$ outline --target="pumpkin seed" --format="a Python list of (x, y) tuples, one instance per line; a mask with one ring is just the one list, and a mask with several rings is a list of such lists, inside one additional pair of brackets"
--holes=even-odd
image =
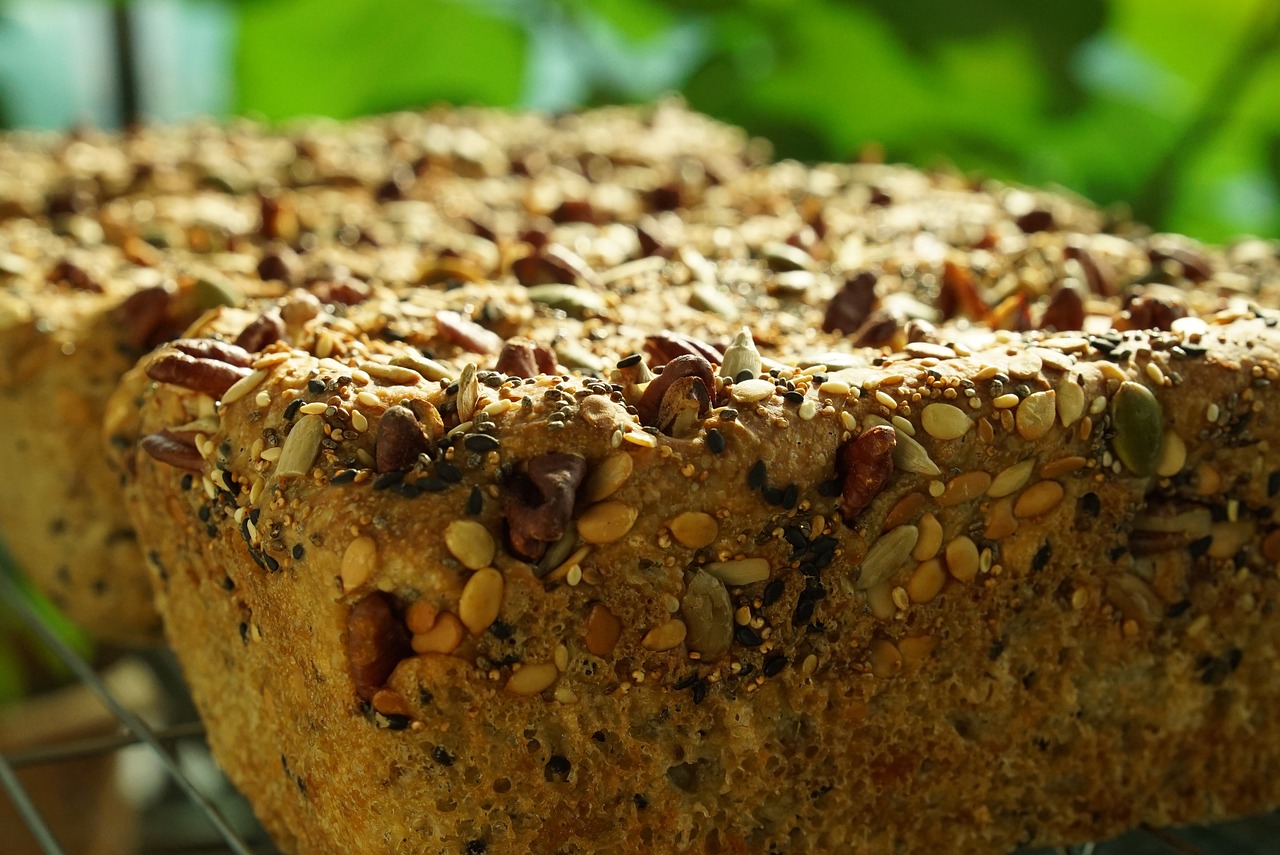
[(1162, 410), (1158, 401), (1147, 387), (1132, 381), (1124, 381), (1112, 401), (1112, 420), (1114, 429), (1113, 448), (1116, 455), (1127, 468), (1136, 475), (1144, 477), (1154, 474), (1162, 454), (1164, 430)]
[(1017, 408), (1016, 423), (1018, 433), (1027, 441), (1035, 441), (1045, 436), (1053, 425), (1057, 414), (1056, 403), (1056, 393), (1053, 389), (1034, 393), (1026, 397)]
[(739, 312), (730, 295), (712, 282), (700, 281), (692, 284), (689, 302), (692, 307), (715, 314), (726, 320), (732, 321), (738, 318)]
[(681, 614), (687, 629), (685, 642), (689, 649), (701, 653), (705, 660), (713, 660), (723, 655), (729, 648), (733, 635), (733, 605), (724, 584), (710, 573), (696, 572), (691, 579), (681, 602)]
[(527, 288), (526, 293), (530, 300), (564, 312), (571, 317), (580, 319), (601, 315), (606, 307), (602, 298), (594, 292), (576, 286), (564, 284), (544, 284)]
[(634, 467), (633, 457), (625, 451), (617, 451), (602, 460), (594, 469), (583, 487), (583, 498), (588, 502), (597, 502), (611, 495), (623, 486), (630, 477)]
[(238, 307), (244, 304), (244, 295), (237, 287), (228, 280), (221, 278), (209, 278), (201, 277), (194, 283), (193, 292), (197, 305), (204, 310), (213, 309), (221, 306)]
[(618, 540), (629, 532), (638, 515), (638, 510), (624, 503), (616, 501), (607, 501), (595, 504), (587, 509), (577, 523), (578, 533), (582, 540), (590, 544), (604, 544)]
[(1029, 459), (1012, 465), (998, 473), (987, 490), (987, 495), (993, 498), (1001, 498), (1013, 494), (1023, 487), (1031, 476), (1035, 463), (1035, 459)]
[(922, 425), (927, 433), (932, 437), (939, 440), (954, 440), (964, 435), (973, 426), (973, 421), (959, 408), (949, 404), (939, 403), (931, 403), (924, 408), (921, 415)]

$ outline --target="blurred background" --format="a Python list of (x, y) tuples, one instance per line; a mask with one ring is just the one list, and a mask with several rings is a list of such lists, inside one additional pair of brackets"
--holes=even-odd
[(1139, 219), (1214, 242), (1245, 233), (1280, 236), (1280, 4), (1273, 0), (579, 0), (138, 0), (0, 0), (0, 127), (64, 128), (80, 122), (111, 126), (138, 118), (171, 122), (198, 115), (246, 114), (274, 121), (301, 115), (346, 117), (448, 101), (552, 110), (604, 103), (644, 101), (668, 91), (681, 91), (692, 106), (772, 140), (779, 156), (832, 160), (862, 156), (958, 169), (1031, 184), (1064, 186), (1103, 204), (1126, 204)]

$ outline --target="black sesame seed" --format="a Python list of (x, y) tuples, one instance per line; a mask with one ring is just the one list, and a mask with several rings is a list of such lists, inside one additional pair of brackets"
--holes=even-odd
[(398, 731), (407, 729), (411, 723), (411, 719), (407, 716), (396, 714), (380, 714), (381, 718), (378, 725), (383, 729), (394, 731)]
[(733, 379), (733, 383), (741, 383), (753, 379), (756, 375), (749, 369), (743, 369), (736, 374)]
[(784, 501), (784, 492), (779, 488), (767, 486), (762, 489), (762, 495), (766, 502), (772, 505), (782, 505)]
[(514, 631), (512, 626), (504, 621), (500, 620), (496, 620), (489, 626), (489, 631), (497, 638), (504, 641), (512, 637)]
[(1280, 472), (1273, 472), (1268, 476), (1267, 487), (1267, 494), (1269, 498), (1274, 498), (1280, 491)]
[(216, 525), (212, 524), (206, 525), (206, 533), (208, 537), (213, 538), (217, 537), (218, 531)]
[(451, 397), (456, 395), (459, 389), (459, 384), (456, 382), (452, 382), (446, 389), (446, 395)]
[(794, 483), (787, 486), (783, 492), (782, 499), (782, 503), (783, 507), (789, 510), (794, 509), (798, 501), (798, 486)]
[(1212, 543), (1212, 536), (1207, 536), (1189, 544), (1188, 551), (1193, 559), (1203, 556), (1208, 550)]
[(303, 398), (297, 398), (288, 405), (286, 407), (283, 414), (283, 419), (286, 421), (291, 421), (297, 414), (304, 403)]
[(182, 490), (186, 491), (190, 490), (194, 483), (192, 474), (185, 474), (182, 478), (180, 484)]
[(1050, 545), (1047, 541), (1036, 553), (1033, 558), (1032, 565), (1033, 570), (1039, 571), (1044, 569), (1047, 565), (1050, 559), (1052, 550)]
[(499, 440), (491, 436), (484, 434), (468, 434), (464, 439), (464, 445), (468, 450), (479, 453), (495, 450), (499, 447)]
[(316, 395), (322, 394), (326, 388), (326, 384), (321, 379), (312, 379), (308, 381), (308, 391), (313, 394)]
[(822, 482), (817, 486), (817, 492), (824, 497), (833, 497), (841, 494), (842, 490), (842, 485), (839, 479), (835, 479)]
[(673, 688), (677, 691), (682, 691), (691, 688), (699, 679), (696, 673), (690, 673), (675, 683)]
[(300, 560), (303, 558), (305, 551), (303, 545), (299, 543), (294, 545), (291, 551), (293, 559)]
[(441, 479), (451, 483), (460, 483), (463, 479), (463, 474), (460, 468), (451, 462), (443, 460), (437, 462), (435, 467), (436, 473)]
[(749, 471), (747, 481), (749, 489), (759, 489), (764, 486), (767, 475), (766, 464), (762, 459), (758, 459)]
[(1186, 613), (1191, 608), (1191, 602), (1185, 598), (1170, 605), (1166, 610), (1166, 616), (1172, 618), (1176, 618)]
[(402, 482), (405, 473), (401, 471), (393, 471), (382, 474), (373, 481), (372, 488), (375, 490), (383, 490)]
[(424, 491), (421, 482), (417, 483), (401, 483), (392, 485), (389, 489), (402, 497), (409, 499), (414, 499), (421, 495)]
[(735, 628), (734, 634), (735, 642), (745, 647), (757, 647), (761, 645), (763, 640), (757, 631), (747, 625), (740, 625)]
[(797, 391), (789, 391), (784, 393), (782, 397), (786, 402), (794, 404), (799, 404), (803, 403), (805, 396), (801, 393)]
[(211, 507), (204, 505), (198, 509), (198, 518), (203, 522), (208, 523), (211, 517)]
[(1003, 641), (999, 640), (995, 640), (991, 645), (988, 651), (988, 657), (990, 661), (995, 661), (1001, 656), (1005, 649)]
[(262, 556), (267, 568), (271, 572), (278, 572), (280, 568), (279, 561), (269, 554), (264, 552)]
[(813, 550), (820, 554), (828, 554), (833, 555), (835, 549), (838, 544), (838, 540), (834, 537), (829, 535), (821, 535), (814, 540), (812, 544)]
[(793, 526), (788, 526), (783, 529), (783, 537), (793, 549), (794, 553), (797, 554), (804, 552), (808, 547), (808, 541), (803, 531), (797, 527)]
[(420, 492), (442, 492), (448, 489), (448, 485), (443, 479), (432, 477), (426, 477), (418, 480), (415, 485)]
[(797, 601), (792, 618), (792, 625), (798, 627), (806, 624), (812, 619), (816, 604), (814, 600), (803, 597)]
[(709, 689), (709, 685), (706, 679), (700, 679), (692, 686), (692, 699), (695, 705), (700, 704), (707, 696)]
[(480, 514), (483, 508), (483, 494), (479, 486), (473, 486), (466, 505), (466, 513), (470, 516), (475, 516)]
[(636, 366), (642, 361), (644, 355), (636, 353), (626, 357), (620, 360), (616, 363), (616, 367), (620, 369), (624, 369)]
[(765, 607), (771, 605), (781, 597), (785, 590), (785, 582), (781, 579), (774, 579), (767, 584), (762, 593), (762, 602)]
[(762, 665), (762, 672), (767, 677), (773, 677), (779, 674), (786, 668), (788, 661), (786, 657), (780, 653), (772, 653), (766, 657)]
[(716, 455), (720, 454), (726, 449), (726, 442), (722, 433), (717, 428), (711, 428), (707, 431), (706, 438), (706, 443), (709, 450)]
[(355, 479), (358, 471), (354, 469), (346, 469), (338, 472), (330, 479), (330, 483), (336, 485), (342, 485), (352, 483)]
[(453, 765), (456, 758), (442, 746), (437, 746), (433, 751), (432, 756), (433, 760), (441, 765), (449, 767)]

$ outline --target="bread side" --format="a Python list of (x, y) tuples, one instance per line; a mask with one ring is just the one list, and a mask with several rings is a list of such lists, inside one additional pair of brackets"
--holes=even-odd
[(1141, 822), (1164, 824), (1237, 815), (1277, 804), (1275, 641), (1274, 453), (1276, 337), (1270, 320), (1226, 312), (1177, 322), (1174, 330), (1094, 336), (941, 330), (935, 338), (834, 371), (781, 348), (774, 356), (794, 367), (729, 384), (673, 362), (648, 386), (620, 369), (614, 384), (555, 376), (380, 377), (363, 352), (350, 365), (274, 348), (241, 361), (264, 372), (256, 387), (217, 410), (191, 377), (145, 387), (141, 434), (151, 437), (200, 417), (210, 420), (166, 462), (138, 454), (128, 505), (152, 554), (162, 613), (221, 762), (287, 852), (730, 851), (990, 852), (1106, 836)]

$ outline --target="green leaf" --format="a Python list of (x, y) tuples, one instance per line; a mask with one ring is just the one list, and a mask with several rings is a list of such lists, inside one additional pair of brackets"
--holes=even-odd
[(526, 40), (516, 24), (487, 12), (483, 4), (448, 0), (366, 0), (357, 4), (342, 0), (255, 0), (240, 5), (240, 38), (237, 57), (237, 110), (274, 119), (303, 115), (321, 115), (342, 118), (388, 110), (419, 107), (440, 101), (512, 105), (520, 99)]

